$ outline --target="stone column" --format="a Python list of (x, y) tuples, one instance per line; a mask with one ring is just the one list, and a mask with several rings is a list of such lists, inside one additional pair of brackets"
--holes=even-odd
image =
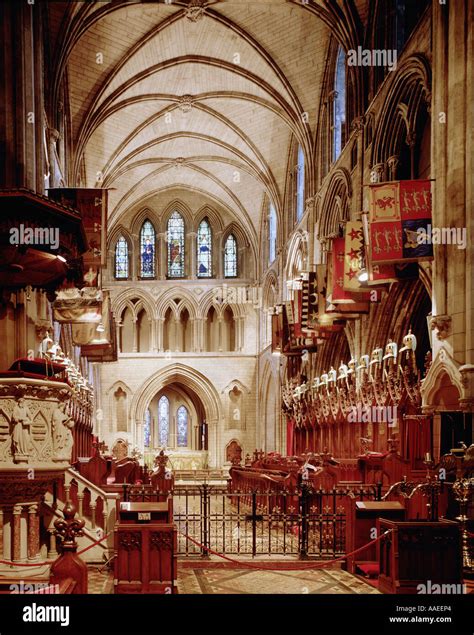
[(84, 494), (85, 493), (81, 492), (77, 494), (78, 504), (78, 514), (80, 518), (83, 518), (83, 506)]
[(133, 320), (133, 343), (132, 352), (137, 352), (138, 350), (138, 332), (137, 323), (137, 319), (136, 316)]
[(157, 234), (157, 236), (159, 247), (159, 263), (156, 264), (159, 268), (159, 279), (165, 280), (167, 276), (167, 254), (168, 252), (166, 238), (166, 233)]
[(156, 353), (159, 350), (158, 345), (158, 326), (156, 318), (155, 320), (150, 320), (151, 326), (151, 350)]
[(207, 317), (203, 317), (205, 318), (201, 318), (200, 329), (199, 333), (201, 350), (202, 352), (206, 352), (207, 348), (206, 349), (207, 333)]
[(47, 555), (47, 559), (50, 560), (54, 560), (58, 557), (58, 553), (56, 547), (56, 535), (55, 530), (54, 528), (50, 528), (46, 531), (48, 531), (49, 539), (49, 547)]
[(91, 528), (94, 529), (96, 528), (96, 501), (92, 502), (92, 500), (90, 504), (91, 514)]
[(17, 561), (21, 560), (21, 521), (22, 505), (14, 505), (12, 514), (11, 537), (11, 561)]
[(399, 157), (395, 155), (392, 156), (387, 159), (388, 170), (389, 172), (388, 178), (392, 181), (397, 179), (397, 170), (399, 161)]
[[(191, 333), (191, 342), (190, 351), (195, 353), (196, 349), (196, 327), (195, 318), (193, 317), (189, 317), (188, 324), (188, 328), (190, 329)], [(186, 341), (185, 333), (183, 333), (183, 351), (186, 350)]]
[(118, 352), (122, 352), (121, 341), (121, 331), (122, 323), (121, 321), (117, 321), (116, 324), (116, 332), (117, 344)]
[(242, 351), (244, 347), (245, 337), (245, 332), (244, 334), (245, 326), (245, 317), (237, 317), (237, 321), (236, 338), (236, 350)]
[(27, 541), (28, 553), (28, 559), (33, 560), (38, 558), (39, 550), (39, 525), (38, 504), (33, 504), (28, 506), (28, 537)]
[(376, 164), (371, 168), (370, 173), (370, 179), (371, 183), (378, 183), (382, 181), (383, 181), (384, 174), (385, 170), (385, 165), (382, 163), (378, 163), (380, 164)]
[(188, 232), (188, 238), (190, 242), (190, 247), (189, 251), (191, 260), (189, 270), (189, 276), (192, 280), (197, 278), (197, 251), (196, 236), (197, 236), (196, 232)]
[[(174, 329), (174, 340), (173, 345), (175, 352), (179, 352), (180, 350), (180, 340), (182, 336), (181, 327), (181, 322), (179, 318), (175, 318), (173, 319)], [(170, 340), (170, 350), (172, 346)]]
[[(222, 243), (222, 231), (217, 231), (219, 232), (215, 232), (215, 237), (213, 234), (213, 245), (217, 245), (217, 249), (213, 249), (213, 271), (216, 271), (216, 276), (219, 280), (223, 278), (223, 266), (224, 246)], [(217, 257), (217, 263), (215, 262)]]
[(223, 351), (223, 318), (219, 316), (217, 321), (218, 323), (218, 351), (221, 352)]
[(195, 318), (194, 325), (194, 338), (195, 336), (194, 345), (194, 350), (197, 352), (203, 352), (203, 318), (199, 318)]

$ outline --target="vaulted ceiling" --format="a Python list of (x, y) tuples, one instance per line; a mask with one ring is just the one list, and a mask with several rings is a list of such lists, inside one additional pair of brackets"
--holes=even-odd
[(290, 143), (293, 134), (305, 149), (307, 164), (311, 165), (327, 47), (331, 33), (350, 47), (358, 16), (353, 2), (284, 0), (173, 1), (169, 2), (49, 3), (49, 27), (57, 61), (56, 82), (52, 95), (67, 75), (74, 154), (74, 178), (77, 186), (80, 172), (85, 173), (85, 186), (111, 187), (109, 211), (110, 230), (126, 210), (165, 189), (179, 187), (208, 193), (209, 198), (226, 207), (255, 240), (258, 235), (265, 192), (281, 212)]

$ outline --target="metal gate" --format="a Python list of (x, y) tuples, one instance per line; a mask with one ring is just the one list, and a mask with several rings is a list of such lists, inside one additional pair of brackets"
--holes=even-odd
[(178, 540), (178, 556), (205, 556), (213, 552), (226, 555), (243, 555), (248, 556), (271, 555), (322, 558), (336, 557), (346, 552), (346, 534), (347, 516), (355, 500), (374, 499), (377, 495), (375, 490), (316, 490), (303, 486), (294, 491), (272, 492), (229, 492), (226, 488), (203, 485), (190, 488), (175, 488), (173, 493), (174, 520), (179, 531)]

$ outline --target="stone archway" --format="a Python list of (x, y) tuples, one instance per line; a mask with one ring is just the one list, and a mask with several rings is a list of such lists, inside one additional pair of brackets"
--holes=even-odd
[(218, 424), (222, 419), (222, 405), (216, 389), (208, 379), (196, 370), (182, 364), (175, 363), (162, 369), (146, 380), (136, 392), (132, 401), (130, 411), (132, 423), (132, 436), (134, 443), (140, 447), (143, 445), (143, 424), (146, 410), (150, 402), (157, 393), (170, 384), (179, 384), (194, 392), (203, 405), (206, 422), (208, 426), (208, 458), (210, 467), (219, 467), (219, 452), (221, 431)]

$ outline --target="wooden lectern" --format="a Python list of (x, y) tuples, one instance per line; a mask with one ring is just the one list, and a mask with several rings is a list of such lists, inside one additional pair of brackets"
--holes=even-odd
[[(443, 519), (436, 522), (424, 521), (398, 522), (380, 518), (379, 523), (380, 534), (391, 531), (383, 536), (378, 546), (379, 565), (380, 570), (378, 587), (380, 591), (393, 594), (418, 593), (424, 587), (430, 587), (448, 585), (448, 592), (460, 593), (459, 588), (462, 582), (462, 556), (460, 527), (459, 523)], [(451, 587), (457, 589), (451, 592)]]
[(114, 531), (115, 546), (114, 585), (115, 593), (171, 594), (176, 592), (177, 567), (176, 562), (177, 538), (176, 529), (173, 523), (172, 499), (170, 496), (167, 502), (124, 502), (120, 503), (118, 518)]

